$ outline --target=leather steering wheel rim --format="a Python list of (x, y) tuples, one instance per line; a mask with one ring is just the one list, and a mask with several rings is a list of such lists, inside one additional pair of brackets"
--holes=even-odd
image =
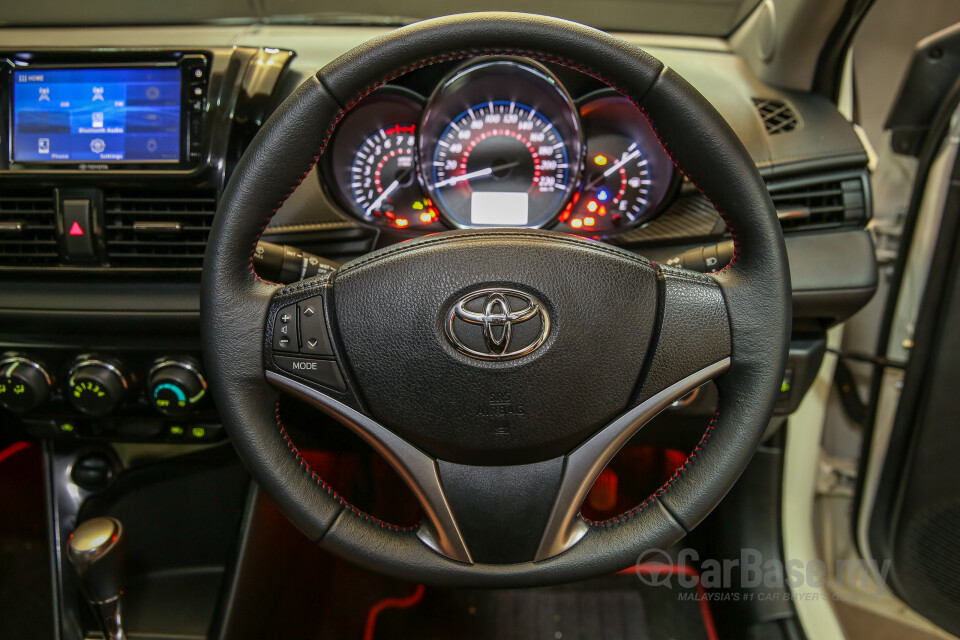
[[(527, 14), (479, 13), (429, 20), (396, 30), (360, 46), (327, 65), (297, 89), (268, 120), (244, 154), (223, 195), (210, 237), (204, 266), (201, 309), (204, 353), (213, 395), (236, 450), (261, 488), (303, 533), (331, 551), (364, 566), (407, 579), (436, 584), (479, 586), (530, 586), (582, 579), (624, 569), (646, 549), (671, 545), (698, 524), (726, 494), (749, 461), (767, 425), (785, 367), (790, 328), (790, 282), (782, 234), (772, 202), (753, 161), (726, 122), (695, 89), (653, 57), (614, 36), (575, 23)], [(716, 414), (690, 457), (655, 494), (622, 516), (600, 523), (590, 523), (581, 539), (561, 553), (540, 560), (503, 564), (466, 563), (446, 557), (423, 543), (416, 530), (391, 526), (352, 507), (313, 471), (294, 446), (279, 419), (277, 390), (265, 381), (264, 329), (278, 285), (261, 280), (253, 270), (253, 251), (268, 221), (320, 159), (339, 121), (360, 100), (387, 81), (426, 65), (489, 55), (513, 55), (566, 66), (598, 78), (635, 103), (648, 118), (674, 162), (714, 205), (726, 222), (736, 247), (733, 261), (720, 272), (697, 279), (659, 266), (659, 278), (719, 288), (729, 323), (729, 369), (716, 380), (720, 396)], [(307, 283), (284, 288), (294, 292)]]

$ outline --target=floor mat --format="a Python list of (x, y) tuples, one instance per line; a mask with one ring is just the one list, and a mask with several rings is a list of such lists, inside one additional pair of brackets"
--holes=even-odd
[(633, 576), (613, 576), (566, 586), (523, 590), (464, 590), (427, 588), (420, 602), (408, 608), (385, 609), (378, 615), (373, 639), (384, 640), (418, 637), (435, 638), (518, 640), (668, 640), (672, 639), (695, 640), (708, 638), (698, 602), (680, 597), (676, 589), (644, 586)]

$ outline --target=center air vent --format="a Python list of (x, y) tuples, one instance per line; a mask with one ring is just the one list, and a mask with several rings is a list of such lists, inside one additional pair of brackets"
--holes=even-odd
[(110, 266), (125, 267), (199, 269), (202, 265), (206, 243), (216, 210), (217, 202), (215, 194), (208, 192), (183, 193), (130, 191), (132, 192), (104, 192), (104, 238)]
[(861, 224), (869, 213), (869, 203), (866, 188), (866, 175), (860, 171), (851, 173), (829, 174), (783, 180), (768, 180), (767, 187), (784, 230), (826, 228), (847, 225)]
[(52, 190), (19, 191), (5, 188), (0, 192), (0, 266), (42, 266), (56, 264), (58, 259), (58, 246), (56, 236), (55, 204)]
[(754, 98), (753, 101), (764, 124), (767, 134), (772, 135), (784, 133), (792, 131), (798, 127), (799, 121), (791, 106), (782, 100)]

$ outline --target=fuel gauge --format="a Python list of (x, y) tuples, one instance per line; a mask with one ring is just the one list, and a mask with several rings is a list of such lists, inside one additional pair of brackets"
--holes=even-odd
[(588, 138), (587, 154), (581, 191), (567, 213), (569, 217), (567, 221), (573, 229), (629, 226), (637, 221), (649, 205), (652, 181), (648, 160), (636, 141), (615, 133), (605, 133)]
[(660, 144), (650, 123), (633, 103), (618, 94), (604, 91), (583, 98), (581, 117), (585, 130), (586, 150), (579, 189), (558, 217), (557, 230), (589, 235), (597, 237), (619, 232), (648, 222), (661, 211), (678, 184), (678, 175), (671, 160)]

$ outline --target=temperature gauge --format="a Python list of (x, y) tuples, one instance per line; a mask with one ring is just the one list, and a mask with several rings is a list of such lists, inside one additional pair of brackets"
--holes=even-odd
[(651, 125), (637, 107), (623, 97), (605, 90), (585, 98), (581, 111), (586, 133), (586, 151), (579, 189), (558, 217), (557, 230), (599, 236), (619, 232), (648, 222), (662, 210), (668, 195), (679, 183), (672, 161), (661, 146)]

